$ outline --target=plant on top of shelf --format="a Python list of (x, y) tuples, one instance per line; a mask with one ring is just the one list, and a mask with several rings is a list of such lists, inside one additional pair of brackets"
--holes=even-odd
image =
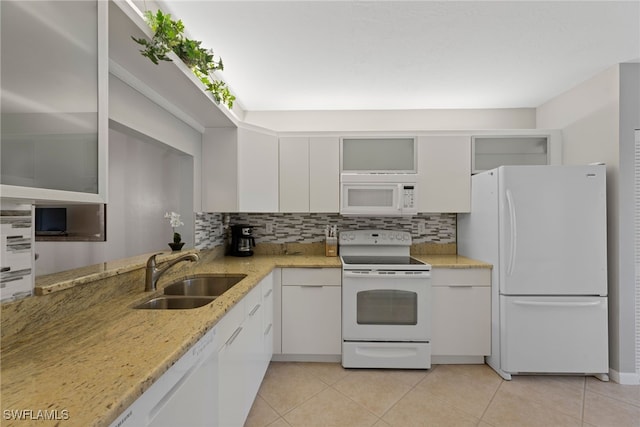
[(185, 63), (205, 86), (207, 91), (211, 92), (216, 102), (222, 102), (232, 109), (235, 96), (231, 94), (225, 82), (211, 78), (211, 72), (224, 69), (221, 57), (216, 61), (212, 50), (201, 47), (201, 41), (189, 39), (184, 34), (184, 26), (181, 20), (173, 21), (170, 14), (164, 14), (160, 9), (154, 14), (148, 10), (143, 14), (146, 21), (154, 33), (151, 40), (132, 37), (135, 42), (145, 47), (140, 51), (142, 55), (148, 58), (156, 65), (161, 61), (173, 61), (166, 55), (172, 51)]

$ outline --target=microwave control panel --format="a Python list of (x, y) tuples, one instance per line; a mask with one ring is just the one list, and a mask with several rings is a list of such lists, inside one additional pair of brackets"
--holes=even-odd
[(413, 185), (404, 185), (403, 188), (403, 192), (404, 208), (408, 208), (411, 209), (415, 207), (415, 197), (414, 195), (415, 189)]

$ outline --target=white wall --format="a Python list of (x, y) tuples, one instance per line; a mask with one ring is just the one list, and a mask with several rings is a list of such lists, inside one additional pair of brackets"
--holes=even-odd
[(302, 132), (325, 131), (345, 132), (350, 131), (403, 131), (426, 130), (471, 130), (494, 129), (535, 129), (536, 110), (529, 108), (520, 109), (436, 110), (337, 111), (246, 111), (245, 116), (245, 123), (251, 124), (279, 132)]
[[(627, 63), (606, 70), (585, 82), (538, 107), (536, 111), (537, 128), (557, 128), (563, 131), (563, 164), (582, 164), (600, 161), (607, 163), (608, 219), (609, 323), (610, 339), (610, 366), (619, 379), (629, 378), (636, 381), (634, 323), (633, 276), (622, 265), (622, 260), (627, 257), (629, 231), (633, 229), (633, 222), (629, 223), (623, 213), (633, 201), (633, 193), (628, 193), (626, 182), (629, 172), (626, 162), (630, 145), (633, 149), (633, 135), (630, 142), (621, 138), (621, 108), (626, 111), (631, 107), (620, 102), (625, 88), (621, 87), (620, 70)], [(621, 194), (622, 179), (625, 193)]]
[[(202, 134), (179, 119), (113, 75), (109, 75), (109, 111), (110, 127), (114, 128), (114, 121), (122, 129), (128, 129), (127, 133), (135, 133), (149, 137), (192, 156), (196, 159), (201, 158), (202, 140)], [(194, 212), (201, 211), (201, 166), (199, 161), (194, 164), (193, 184), (194, 188)]]
[(111, 129), (109, 133), (109, 201), (106, 217), (107, 242), (36, 242), (34, 251), (40, 255), (36, 263), (36, 275), (47, 274), (155, 251), (169, 251), (168, 243), (172, 241), (172, 230), (167, 219), (163, 218), (164, 212), (171, 211), (179, 212), (185, 225), (175, 230), (181, 233), (187, 247), (194, 247), (194, 227), (192, 178), (194, 161), (193, 157), (158, 142), (127, 134)]

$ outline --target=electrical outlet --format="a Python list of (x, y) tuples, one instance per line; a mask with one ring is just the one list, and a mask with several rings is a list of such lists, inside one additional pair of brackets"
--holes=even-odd
[(425, 221), (419, 221), (418, 224), (418, 234), (421, 235), (425, 234), (426, 232), (426, 226)]
[(267, 223), (265, 227), (265, 231), (267, 235), (273, 234), (274, 232), (274, 224), (272, 223)]

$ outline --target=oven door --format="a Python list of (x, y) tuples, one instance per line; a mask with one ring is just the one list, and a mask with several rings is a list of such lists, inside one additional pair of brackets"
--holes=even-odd
[(342, 288), (343, 296), (342, 307), (343, 341), (407, 341), (426, 342), (430, 340), (430, 271), (354, 271), (344, 270)]

